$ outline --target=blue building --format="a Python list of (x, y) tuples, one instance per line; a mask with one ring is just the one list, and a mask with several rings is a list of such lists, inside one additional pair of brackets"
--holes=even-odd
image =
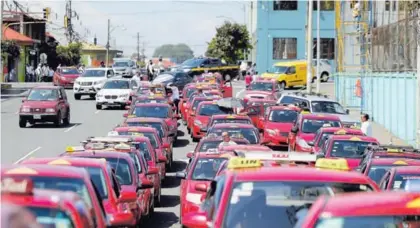
[[(258, 72), (264, 72), (270, 68), (274, 63), (281, 61), (288, 61), (296, 59), (302, 59), (306, 57), (306, 29), (307, 19), (308, 1), (288, 1), (254, 1), (250, 2), (249, 30), (251, 31), (252, 43), (254, 47), (250, 54), (250, 59), (257, 64)], [(334, 1), (321, 1), (320, 33), (321, 41), (321, 58), (326, 59), (334, 60), (335, 56), (335, 22)], [(316, 10), (313, 14), (313, 36), (316, 38)], [(314, 38), (314, 56), (316, 56), (316, 40)], [(314, 8), (317, 8), (317, 1), (314, 1)]]

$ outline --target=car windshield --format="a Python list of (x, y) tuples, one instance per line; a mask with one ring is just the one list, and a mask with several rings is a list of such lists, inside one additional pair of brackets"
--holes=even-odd
[(168, 107), (164, 106), (139, 106), (134, 109), (133, 114), (137, 116), (135, 117), (147, 117), (164, 118), (168, 118), (168, 111), (169, 113)]
[(368, 145), (373, 144), (377, 145), (376, 144), (371, 142), (361, 141), (339, 140), (335, 140), (333, 144), (332, 150), (331, 153), (331, 157), (353, 158), (362, 158), (365, 150)]
[(156, 103), (160, 104), (167, 103), (169, 102), (165, 99), (139, 99), (135, 101), (135, 104), (144, 103)]
[(336, 102), (322, 101), (312, 101), (311, 104), (313, 113), (321, 113), (340, 114), (346, 114), (346, 111), (340, 104)]
[(269, 73), (272, 73), (283, 74), (287, 71), (288, 67), (284, 66), (274, 66), (270, 68)]
[(252, 182), (238, 182), (234, 184), (229, 201), (227, 212), (225, 216), (225, 224), (222, 226), (227, 228), (244, 227), (279, 227), (280, 223), (282, 228), (292, 228), (298, 219), (300, 219), (306, 215), (304, 206), (313, 202), (321, 195), (333, 195), (343, 193), (369, 191), (373, 191), (371, 187), (363, 184), (347, 183), (332, 183), (312, 182), (308, 181), (304, 182), (296, 181), (287, 182), (271, 181), (256, 181)]
[(215, 119), (211, 122), (210, 126), (212, 126), (216, 124), (223, 123), (242, 124), (252, 124), (252, 122), (248, 119), (238, 119), (232, 118), (234, 119), (229, 119), (225, 118), (227, 119)]
[(195, 165), (192, 176), (193, 181), (194, 180), (213, 180), (222, 162), (227, 160), (227, 158), (199, 158)]
[(222, 114), (228, 114), (233, 111), (231, 110), (233, 109), (222, 108), (215, 104), (205, 104), (200, 107), (198, 111), (198, 115), (205, 116), (210, 116)]
[(129, 62), (127, 61), (118, 61), (114, 63), (113, 66), (114, 67), (129, 67)]
[(372, 165), (369, 170), (368, 175), (368, 177), (374, 181), (378, 184), (379, 184), (382, 178), (388, 170), (398, 165)]
[(214, 133), (219, 136), (221, 136), (223, 132), (229, 132), (227, 133), (231, 136), (239, 136), (243, 137), (248, 140), (250, 144), (257, 144), (259, 143), (259, 139), (257, 134), (255, 130), (251, 128), (212, 128), (209, 133)]
[[(217, 149), (220, 144), (222, 141), (223, 140), (218, 140), (216, 141), (208, 141), (201, 143), (201, 145), (197, 152), (206, 152), (210, 149)], [(243, 145), (248, 144), (246, 141), (238, 141), (232, 140), (239, 145)]]
[(29, 206), (24, 208), (28, 209), (34, 216), (35, 216), (37, 221), (42, 227), (49, 228), (59, 228), (64, 227), (69, 228), (73, 228), (75, 227), (71, 218), (67, 212), (59, 209), (53, 208), (43, 207)]
[[(164, 137), (164, 130), (162, 124), (163, 123), (153, 122), (127, 122), (128, 126), (146, 127), (150, 127), (156, 129), (158, 131), (159, 137)], [(149, 135), (153, 135), (153, 133), (149, 133)], [(147, 133), (143, 133), (141, 134), (145, 134)], [(149, 139), (151, 138), (149, 137), (148, 137)], [(152, 144), (153, 146), (153, 143)]]
[(112, 158), (106, 157), (108, 158), (105, 158), (108, 164), (115, 170), (117, 179), (121, 185), (131, 185), (133, 181), (132, 178), (133, 178), (131, 174), (130, 166), (127, 160), (123, 159), (116, 158)]
[(192, 67), (196, 67), (201, 63), (203, 62), (203, 59), (189, 59), (185, 61), (180, 65), (185, 66)]
[(250, 90), (261, 91), (272, 91), (273, 89), (273, 85), (272, 83), (262, 82), (252, 82), (250, 86)]
[(192, 109), (195, 110), (196, 110), (196, 109), (201, 102), (205, 101), (209, 101), (210, 100), (196, 99), (193, 101)]
[(34, 188), (43, 189), (57, 190), (62, 191), (69, 191), (77, 193), (89, 206), (92, 206), (92, 202), (86, 185), (83, 179), (79, 178), (70, 178), (43, 176), (33, 176), (31, 177), (30, 177), (34, 184)]
[(314, 133), (319, 130), (319, 129), (325, 125), (327, 125), (330, 127), (341, 127), (341, 123), (338, 121), (332, 120), (314, 119), (305, 119), (303, 120), (302, 131), (304, 133)]
[(31, 101), (51, 101), (58, 100), (58, 90), (56, 89), (32, 89), (29, 94), (26, 100)]
[(103, 89), (130, 89), (130, 86), (128, 81), (116, 80), (110, 80), (112, 81), (108, 81), (104, 84)]
[(83, 77), (105, 77), (105, 75), (106, 71), (104, 70), (87, 70), (80, 76)]
[(397, 190), (404, 190), (410, 192), (420, 192), (420, 173), (416, 172), (418, 173), (408, 174), (396, 174), (393, 181), (392, 185), (392, 189)]
[(269, 115), (268, 120), (272, 122), (287, 123), (293, 123), (296, 121), (298, 114), (298, 112), (293, 110), (272, 110)]
[(75, 68), (62, 68), (61, 70), (61, 74), (67, 75), (70, 74), (79, 74), (80, 72)]
[(320, 218), (316, 223), (315, 228), (351, 228), (355, 227), (364, 228), (386, 228), (409, 227), (420, 227), (420, 220), (418, 216), (412, 215), (401, 215), (395, 216), (397, 215), (387, 216), (365, 216), (337, 217)]
[(145, 142), (139, 142), (135, 143), (136, 150), (137, 149), (144, 154), (144, 156), (147, 161), (151, 161), (152, 159), (151, 151), (150, 151), (147, 143)]
[(98, 191), (101, 199), (107, 199), (108, 197), (108, 192), (107, 190), (105, 176), (101, 168), (91, 167), (86, 167), (85, 169), (87, 170), (90, 176), (90, 177)]

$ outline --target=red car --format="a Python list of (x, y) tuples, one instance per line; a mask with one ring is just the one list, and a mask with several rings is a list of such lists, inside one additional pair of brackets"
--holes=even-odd
[(280, 89), (279, 85), (276, 80), (270, 79), (266, 79), (260, 78), (255, 81), (253, 81), (247, 89), (247, 90), (252, 91), (257, 91), (270, 92), (276, 100), (280, 98)]
[[(188, 154), (192, 154), (188, 157), (192, 157), (194, 153), (205, 152), (209, 151), (210, 150), (217, 150), (220, 144), (223, 140), (223, 138), (214, 134), (209, 134), (201, 139), (197, 144), (194, 150)], [(235, 136), (230, 139), (239, 145), (250, 145), (249, 141), (242, 137), (239, 137)]]
[(96, 193), (94, 186), (90, 178), (89, 173), (82, 169), (71, 167), (62, 167), (41, 165), (27, 165), (30, 164), (45, 164), (49, 162), (39, 162), (46, 159), (29, 159), (23, 161), (24, 165), (20, 164), (16, 166), (2, 167), (1, 174), (2, 179), (6, 178), (17, 179), (25, 179), (31, 182), (34, 188), (46, 190), (66, 191), (70, 191), (78, 194), (88, 207), (89, 217), (93, 218), (93, 224), (100, 227), (103, 227), (107, 224), (102, 205), (102, 201)]
[(228, 156), (218, 153), (200, 153), (193, 157), (188, 167), (184, 172), (180, 172), (176, 173), (176, 177), (181, 179), (180, 192), (180, 218), (181, 224), (184, 215), (190, 212), (194, 212), (198, 211), (201, 203), (202, 198), (204, 198), (211, 181), (214, 179), (221, 163), (224, 161), (228, 160)]
[(275, 100), (259, 99), (250, 99), (243, 110), (240, 111), (241, 114), (246, 114), (251, 118), (253, 123), (258, 129), (262, 131), (264, 128), (264, 117), (268, 108), (272, 106), (276, 106), (277, 104)]
[(386, 173), (383, 177), (379, 185), (381, 189), (386, 190), (402, 190), (410, 192), (419, 192), (420, 174), (420, 167), (416, 166), (404, 166), (402, 167), (396, 167), (392, 168), (388, 171)]
[(181, 118), (184, 124), (186, 124), (187, 119), (186, 118), (186, 112), (187, 106), (186, 104), (192, 95), (193, 94), (197, 91), (196, 87), (197, 86), (193, 83), (186, 85), (182, 91), (180, 98), (179, 107), (178, 106), (180, 115), (181, 113)]
[(63, 87), (51, 86), (39, 86), (33, 88), (29, 90), (28, 96), (22, 100), (22, 104), (19, 111), (19, 127), (23, 128), (26, 127), (27, 123), (33, 124), (38, 123), (52, 122), (55, 126), (59, 127), (63, 124), (68, 126), (70, 123), (70, 103), (68, 102), (66, 93)]
[(221, 123), (241, 124), (252, 124), (252, 121), (250, 117), (249, 116), (240, 114), (241, 115), (231, 114), (224, 114), (220, 115), (213, 115), (210, 119), (206, 128), (201, 130), (203, 130), (203, 132), (207, 132), (207, 129), (211, 128), (213, 125)]
[[(1, 185), (2, 186), (1, 193), (2, 202), (11, 204), (21, 206), (30, 211), (34, 216), (39, 224), (45, 227), (56, 227), (60, 226), (67, 227), (89, 228), (95, 226), (84, 201), (80, 199), (76, 193), (70, 192), (65, 192), (48, 190), (34, 189), (34, 183), (29, 179), (24, 179), (2, 178)], [(25, 224), (29, 227), (31, 225)]]
[(139, 103), (129, 110), (129, 112), (124, 114), (124, 118), (130, 117), (130, 118), (134, 117), (153, 118), (163, 119), (168, 126), (169, 136), (174, 140), (171, 142), (175, 142), (177, 138), (178, 125), (177, 121), (178, 116), (173, 113), (172, 106), (168, 104), (149, 103), (145, 104)]
[(328, 138), (329, 136), (334, 135), (353, 135), (362, 136), (365, 134), (359, 129), (344, 128), (334, 127), (321, 127), (315, 134), (314, 140), (312, 141), (307, 142), (308, 145), (312, 147), (312, 152), (317, 153), (319, 152), (324, 143)]
[(271, 100), (275, 100), (276, 102), (276, 97), (270, 92), (260, 91), (256, 91), (246, 90), (244, 96), (243, 101), (244, 99), (245, 104), (249, 103), (249, 100), (254, 99), (260, 99)]
[(322, 196), (313, 204), (307, 213), (301, 214), (303, 215), (299, 222), (297, 227), (313, 228), (326, 227), (337, 227), (400, 227), (413, 228), (420, 227), (420, 223), (418, 216), (420, 213), (420, 193), (390, 192), (381, 192), (367, 193), (355, 193), (338, 195), (334, 197)]
[(313, 141), (316, 133), (321, 127), (343, 127), (339, 117), (332, 115), (308, 114), (300, 114), (297, 119), (289, 134), (288, 138), (289, 150), (293, 151), (312, 152), (312, 147), (307, 142)]
[(420, 152), (418, 149), (414, 149), (413, 147), (398, 146), (388, 145), (381, 145), (379, 146), (368, 146), (365, 151), (365, 153), (360, 164), (362, 164), (366, 163), (373, 158), (398, 158), (413, 159), (420, 160)]
[(326, 141), (323, 145), (321, 149), (317, 154), (318, 158), (342, 158), (346, 159), (351, 169), (354, 169), (358, 167), (364, 153), (365, 149), (368, 145), (378, 145), (379, 143), (377, 139), (372, 137), (366, 136), (344, 135), (330, 135)]
[(74, 81), (78, 78), (81, 74), (76, 67), (61, 67), (56, 70), (53, 76), (53, 84), (56, 86), (61, 86), (65, 88), (73, 88)]
[(159, 103), (168, 104), (168, 99), (162, 96), (149, 96), (143, 95), (145, 96), (138, 96), (134, 98), (129, 106), (126, 106), (126, 109), (129, 110), (135, 107), (135, 105), (139, 104), (140, 103)]
[(230, 109), (228, 109), (222, 108), (218, 106), (216, 101), (203, 101), (198, 106), (196, 111), (193, 116), (192, 116), (194, 120), (193, 123), (191, 130), (191, 136), (193, 140), (193, 141), (197, 141), (205, 135), (202, 129), (205, 129), (207, 126), (211, 116), (223, 114), (228, 114), (234, 112)]
[(269, 143), (266, 145), (275, 146), (288, 146), (288, 139), (289, 133), (293, 126), (299, 114), (299, 109), (295, 107), (281, 106), (272, 106), (267, 109), (263, 121), (263, 141)]
[(209, 129), (207, 134), (216, 134), (217, 136), (221, 136), (223, 132), (227, 132), (230, 136), (238, 135), (244, 138), (252, 144), (260, 144), (261, 142), (260, 134), (258, 130), (254, 125), (248, 124), (238, 124), (220, 123), (222, 124), (217, 124), (212, 127)]
[(315, 201), (319, 195), (334, 195), (343, 193), (367, 191), (379, 191), (378, 186), (365, 176), (355, 172), (345, 172), (333, 170), (326, 170), (307, 167), (262, 167), (263, 163), (259, 160), (236, 157), (230, 159), (226, 170), (211, 183), (206, 197), (202, 203), (200, 211), (183, 215), (182, 226), (198, 228), (211, 226), (215, 228), (228, 227), (276, 227), (280, 224), (289, 227), (293, 227), (295, 222), (295, 213), (300, 209), (304, 209), (307, 204)]
[(196, 112), (196, 110), (198, 106), (201, 102), (208, 101), (216, 100), (218, 98), (202, 97), (192, 97), (192, 100), (190, 104), (186, 106), (189, 106), (187, 111), (186, 113), (187, 125), (187, 129), (188, 133), (191, 133), (191, 129), (193, 125), (194, 119)]

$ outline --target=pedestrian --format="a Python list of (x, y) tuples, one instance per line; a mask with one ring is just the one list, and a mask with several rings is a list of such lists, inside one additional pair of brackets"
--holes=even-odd
[(240, 65), (240, 74), (241, 72), (240, 77), (240, 79), (246, 78), (245, 77), (247, 70), (248, 66), (246, 62), (247, 61), (242, 61)]
[(138, 84), (136, 85), (140, 85), (141, 83), (141, 79), (142, 81), (140, 74), (140, 73), (137, 69), (136, 72), (132, 79)]
[(30, 70), (30, 66), (28, 62), (25, 67), (25, 82), (29, 82), (31, 81)]
[(49, 73), (49, 71), (47, 65), (48, 64), (43, 64), (42, 69), (42, 78), (45, 82), (48, 77)]
[(53, 80), (54, 71), (51, 67), (50, 65), (48, 68), (48, 74), (49, 82), (52, 82)]
[(366, 136), (370, 136), (371, 138), (372, 134), (372, 128), (370, 120), (370, 116), (367, 114), (363, 114), (361, 117), (362, 124), (361, 125), (361, 130)]
[(245, 84), (247, 89), (248, 89), (250, 85), (253, 80), (253, 79), (250, 72), (247, 72), (246, 76), (245, 77)]
[(256, 70), (252, 76), (252, 81), (256, 81), (258, 78), (258, 73)]
[(31, 64), (29, 68), (30, 82), (35, 82), (36, 80), (35, 72), (33, 67)]
[(16, 71), (13, 67), (9, 74), (9, 82), (15, 82), (16, 78)]
[(41, 81), (42, 73), (42, 71), (41, 64), (38, 64), (37, 68), (35, 70), (35, 77), (36, 77), (35, 81)]
[(352, 10), (353, 17), (356, 22), (356, 29), (359, 30), (360, 18), (361, 20), (360, 11), (360, 4), (358, 0), (354, 5), (353, 8), (353, 12)]
[(219, 147), (228, 146), (237, 145), (237, 143), (236, 143), (233, 141), (232, 141), (230, 136), (229, 136), (228, 132), (223, 132), (222, 135), (223, 140), (219, 145)]
[(105, 63), (102, 61), (100, 64), (101, 67), (104, 68), (105, 68)]
[(178, 105), (180, 100), (179, 91), (179, 90), (176, 86), (171, 83), (170, 82), (167, 86), (167, 88), (171, 89), (172, 93), (171, 98), (171, 102), (172, 100), (174, 107), (175, 105), (176, 111), (175, 111), (178, 115)]
[(3, 78), (4, 80), (2, 81), (7, 82), (8, 80), (8, 69), (7, 65), (4, 65), (3, 68)]

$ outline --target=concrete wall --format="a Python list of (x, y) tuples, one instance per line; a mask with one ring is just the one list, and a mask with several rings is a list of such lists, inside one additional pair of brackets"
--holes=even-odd
[[(306, 48), (306, 31), (305, 27), (307, 19), (307, 1), (298, 1), (298, 10), (292, 11), (274, 11), (273, 1), (257, 1), (257, 39), (256, 52), (257, 68), (259, 72), (264, 72), (271, 67), (274, 63), (280, 60), (273, 60), (273, 38), (297, 38), (297, 59), (301, 59), (305, 58)], [(321, 38), (335, 38), (335, 11), (321, 11), (320, 23), (321, 35), (320, 33)], [(316, 10), (313, 15), (313, 35), (316, 36)]]

